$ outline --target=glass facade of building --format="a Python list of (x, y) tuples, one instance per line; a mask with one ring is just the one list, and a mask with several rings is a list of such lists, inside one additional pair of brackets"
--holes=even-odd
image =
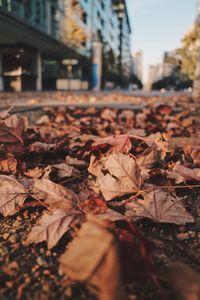
[[(130, 56), (130, 27), (125, 0), (30, 0), (0, 0), (0, 13), (2, 17), (0, 19), (0, 55), (5, 59), (0, 59), (3, 61), (9, 57), (10, 53), (17, 59), (16, 65), (25, 65), (24, 61), (31, 57), (33, 68), (29, 73), (36, 77), (40, 77), (37, 70), (35, 63), (40, 61), (36, 55), (41, 55), (42, 65), (39, 67), (44, 77), (46, 73), (52, 73), (47, 70), (55, 70), (54, 78), (58, 72), (57, 61), (59, 65), (64, 58), (79, 58), (81, 71), (77, 65), (73, 67), (76, 74), (84, 74), (83, 69), (87, 69), (86, 73), (88, 73), (92, 46), (92, 42), (97, 40), (101, 42), (103, 46), (103, 69), (122, 75), (128, 76), (131, 65)], [(6, 25), (10, 17), (12, 20), (13, 24)], [(2, 65), (8, 66), (6, 62)]]

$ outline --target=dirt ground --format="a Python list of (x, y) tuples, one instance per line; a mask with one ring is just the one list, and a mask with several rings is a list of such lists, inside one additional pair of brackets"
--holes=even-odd
[[(45, 242), (35, 245), (26, 245), (25, 240), (32, 227), (40, 217), (44, 209), (39, 207), (24, 207), (21, 211), (12, 216), (4, 218), (0, 215), (0, 300), (35, 300), (53, 300), (57, 299), (62, 300), (89, 300), (96, 299), (94, 295), (83, 285), (77, 284), (72, 287), (66, 287), (63, 283), (63, 275), (59, 268), (58, 260), (68, 244), (70, 237), (66, 233), (59, 242), (52, 250), (48, 250)], [(153, 275), (148, 277), (142, 282), (137, 283), (133, 282), (123, 286), (128, 300), (151, 300), (160, 299), (177, 300), (178, 298), (172, 287), (166, 279), (166, 273), (170, 264), (176, 262), (184, 263), (200, 274), (200, 189), (196, 188), (194, 189), (176, 189), (177, 196), (185, 197), (184, 204), (187, 210), (195, 219), (195, 223), (186, 225), (158, 224), (146, 219), (136, 221), (136, 224), (143, 236), (147, 238), (152, 247)], [(33, 113), (29, 112), (25, 114), (33, 124), (41, 115), (42, 111)], [(71, 183), (65, 185), (75, 190), (83, 179), (77, 179)], [(43, 156), (39, 162), (47, 163), (49, 157)], [(31, 157), (26, 157), (25, 161), (31, 165)], [(154, 273), (159, 276), (160, 281), (155, 280)], [(54, 161), (58, 160), (55, 156)]]

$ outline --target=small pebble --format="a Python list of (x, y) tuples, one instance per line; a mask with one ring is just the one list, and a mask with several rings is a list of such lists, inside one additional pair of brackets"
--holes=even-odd
[(184, 240), (189, 238), (189, 234), (187, 233), (180, 233), (175, 236), (180, 240)]
[(8, 240), (12, 243), (16, 243), (17, 239), (16, 235), (11, 235)]
[(45, 261), (40, 257), (39, 256), (36, 260), (37, 264), (40, 266), (44, 265)]
[(4, 235), (3, 233), (3, 239), (6, 240), (7, 240), (10, 234), (9, 233), (5, 233)]

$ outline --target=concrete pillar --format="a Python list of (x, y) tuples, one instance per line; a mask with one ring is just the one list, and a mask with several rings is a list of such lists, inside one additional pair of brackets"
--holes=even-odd
[(3, 74), (2, 58), (2, 55), (0, 52), (0, 91), (3, 91), (4, 89)]
[(46, 1), (46, 26), (47, 32), (50, 36), (52, 32), (52, 26), (51, 22), (52, 24), (51, 13), (51, 3), (48, 1)]
[(36, 76), (37, 76), (36, 81), (36, 89), (37, 91), (41, 91), (42, 89), (42, 60), (41, 53), (38, 49), (38, 51), (36, 55), (36, 60), (35, 64)]
[(102, 73), (102, 46), (101, 42), (97, 41), (93, 41), (92, 44), (92, 61), (91, 80), (91, 86), (92, 90), (97, 91), (98, 91), (101, 89)]

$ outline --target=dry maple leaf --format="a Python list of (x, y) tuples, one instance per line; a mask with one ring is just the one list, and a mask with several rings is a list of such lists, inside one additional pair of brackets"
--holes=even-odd
[(10, 173), (15, 174), (17, 171), (17, 161), (12, 154), (8, 153), (7, 158), (3, 160), (0, 160), (0, 172), (5, 173)]
[(116, 110), (112, 110), (108, 108), (107, 108), (103, 110), (101, 114), (101, 118), (105, 120), (107, 120), (111, 122), (115, 119), (117, 115), (117, 111)]
[(11, 107), (6, 110), (0, 112), (0, 119), (4, 119), (8, 118), (10, 114), (9, 114), (13, 107)]
[(193, 223), (194, 219), (185, 209), (181, 198), (171, 195), (169, 191), (166, 191), (154, 186), (148, 185), (144, 192), (144, 199), (138, 199), (126, 204), (126, 216), (134, 220), (142, 218), (147, 218), (151, 219), (156, 222), (165, 223), (183, 224), (188, 223)]
[(24, 172), (25, 175), (32, 178), (39, 178), (43, 177), (44, 173), (44, 172), (43, 168), (35, 167), (37, 168), (26, 170), (28, 171)]
[(161, 158), (160, 151), (159, 152), (155, 144), (150, 147), (144, 150), (142, 154), (137, 156), (136, 159), (138, 164), (141, 169), (148, 169), (152, 168), (154, 164), (158, 162)]
[(92, 145), (93, 146), (95, 146), (103, 144), (108, 144), (113, 146), (113, 152), (116, 153), (122, 152), (123, 153), (127, 153), (131, 150), (132, 146), (131, 140), (129, 136), (130, 135), (125, 134), (124, 135), (120, 135), (110, 136), (109, 137), (96, 139)]
[(119, 259), (115, 238), (108, 230), (104, 222), (93, 215), (88, 215), (87, 220), (82, 226), (78, 233), (78, 236), (70, 243), (69, 247), (64, 254), (60, 257), (61, 268), (65, 275), (74, 281), (85, 282), (94, 287), (98, 295), (98, 299), (103, 300), (107, 299), (112, 300), (122, 299), (121, 296), (121, 289)]
[(60, 164), (51, 165), (51, 167), (55, 168), (57, 171), (57, 173), (58, 177), (62, 178), (67, 177), (76, 176), (80, 175), (80, 172), (76, 169), (74, 167), (67, 165), (69, 164), (64, 163), (60, 163)]
[(75, 206), (78, 200), (78, 196), (75, 193), (68, 189), (58, 184), (57, 184), (46, 178), (41, 178), (43, 179), (34, 179), (34, 183), (32, 189), (33, 194), (32, 197), (36, 198), (34, 199), (44, 200), (46, 204), (48, 204), (51, 209), (51, 204), (54, 208), (55, 204), (56, 203), (65, 201), (66, 205), (68, 204), (69, 208), (70, 209)]
[(0, 213), (4, 216), (12, 215), (16, 213), (17, 212), (17, 208), (22, 207), (24, 202), (28, 195), (27, 191), (26, 190), (22, 184), (21, 184), (13, 177), (2, 175), (0, 175)]
[(184, 152), (186, 156), (190, 156), (192, 159), (194, 163), (194, 164), (198, 164), (199, 166), (200, 162), (200, 146), (198, 145), (194, 146), (194, 142), (193, 141), (192, 146), (190, 145), (185, 146), (184, 148)]
[(45, 212), (42, 216), (38, 224), (37, 224), (33, 227), (26, 240), (27, 243), (36, 243), (36, 244), (41, 242), (46, 241), (49, 249), (53, 248), (58, 242), (63, 235), (70, 229), (70, 225), (76, 215), (73, 212), (67, 213), (64, 211), (60, 210), (56, 210), (52, 212)]
[(135, 159), (131, 156), (120, 153), (114, 153), (102, 159), (103, 169), (101, 170), (109, 172), (105, 176), (103, 172), (99, 173), (101, 174), (97, 177), (97, 185), (99, 186), (102, 193), (106, 201), (112, 200), (113, 198), (125, 195), (125, 194), (138, 193), (143, 182), (141, 175), (140, 170)]
[(96, 158), (94, 155), (91, 155), (90, 160), (90, 164), (88, 168), (88, 172), (98, 177), (100, 175), (102, 168), (102, 164), (101, 160), (97, 159)]
[(73, 158), (69, 156), (66, 156), (66, 162), (68, 165), (77, 166), (86, 166), (87, 164), (86, 162), (82, 160), (78, 160), (77, 158)]
[(182, 166), (180, 162), (178, 162), (173, 166), (172, 170), (168, 172), (168, 177), (173, 178), (177, 181), (175, 182), (178, 183), (184, 182), (188, 180), (200, 181), (200, 168), (191, 169), (186, 167)]
[(123, 124), (124, 122), (124, 118), (125, 120), (125, 124), (126, 128), (132, 128), (134, 127), (135, 119), (135, 115), (133, 111), (131, 110), (124, 110), (119, 114), (118, 118), (119, 122)]
[(0, 142), (3, 143), (21, 143), (23, 146), (23, 141), (24, 135), (26, 128), (26, 119), (24, 118), (20, 118), (15, 115), (13, 115), (3, 120), (1, 120), (0, 123)]
[(34, 143), (29, 146), (30, 152), (45, 152), (54, 150), (58, 145), (55, 143), (56, 144), (52, 143), (48, 143), (50, 144), (40, 142), (36, 142)]

